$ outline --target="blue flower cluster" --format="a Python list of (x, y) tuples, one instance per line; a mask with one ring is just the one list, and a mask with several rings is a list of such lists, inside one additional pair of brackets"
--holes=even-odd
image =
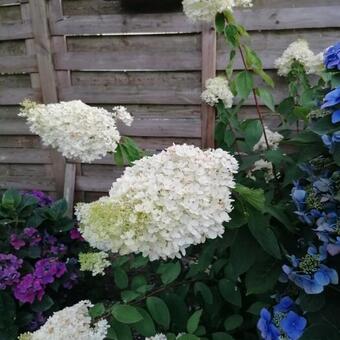
[(282, 339), (289, 340), (295, 340), (299, 339), (302, 335), (305, 328), (307, 324), (307, 320), (303, 317), (296, 313), (296, 307), (293, 300), (290, 297), (286, 296), (281, 298), (278, 304), (274, 306), (272, 312), (265, 308), (262, 309), (260, 313), (260, 319), (258, 320), (257, 327), (261, 334), (261, 337), (266, 340), (278, 340)]
[(294, 255), (289, 257), (292, 266), (284, 265), (283, 268), (284, 275), (281, 281), (286, 282), (289, 280), (302, 289), (308, 294), (318, 294), (323, 292), (325, 286), (332, 284), (338, 284), (338, 273), (333, 269), (328, 267), (323, 263), (327, 258), (326, 246), (324, 245), (318, 249), (314, 246), (309, 247), (306, 255), (302, 258), (298, 258)]
[(338, 42), (338, 43), (332, 46), (331, 46), (325, 51), (324, 56), (324, 63), (326, 68), (330, 70), (335, 69), (336, 69), (340, 70), (340, 42)]

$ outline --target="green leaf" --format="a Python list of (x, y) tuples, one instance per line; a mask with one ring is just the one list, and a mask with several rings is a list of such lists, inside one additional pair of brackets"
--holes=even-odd
[(113, 335), (116, 335), (116, 336), (117, 337), (112, 339), (119, 340), (133, 340), (133, 339), (130, 327), (126, 324), (121, 323), (113, 319), (110, 324), (111, 324), (111, 329), (115, 330), (114, 331), (114, 334), (111, 333), (113, 332), (109, 332)]
[(199, 325), (200, 320), (203, 310), (201, 309), (192, 314), (189, 319), (187, 323), (187, 329), (188, 333), (194, 333), (197, 329)]
[(234, 340), (234, 338), (230, 335), (226, 333), (220, 332), (216, 332), (218, 333), (213, 333), (212, 336), (212, 340)]
[(272, 95), (267, 89), (263, 88), (258, 88), (257, 91), (257, 93), (261, 99), (264, 105), (265, 104), (271, 111), (275, 112), (275, 104), (274, 99)]
[(161, 279), (163, 283), (165, 285), (170, 283), (176, 280), (179, 275), (180, 275), (181, 271), (181, 266), (179, 262), (178, 261), (174, 263), (168, 263), (164, 264), (164, 263), (160, 265), (157, 271), (158, 274), (161, 274)]
[(230, 281), (226, 279), (223, 279), (218, 282), (219, 290), (223, 298), (228, 302), (236, 306), (240, 307), (242, 306), (241, 295), (239, 289), (234, 282)]
[(240, 195), (240, 197), (248, 203), (255, 208), (260, 211), (264, 210), (265, 203), (265, 199), (264, 192), (262, 189), (255, 189), (249, 188), (240, 184), (237, 184), (234, 190), (236, 192)]
[(47, 311), (54, 305), (54, 301), (47, 295), (45, 295), (41, 301), (36, 300), (33, 304), (31, 308), (32, 308), (32, 310), (38, 313), (39, 312), (43, 312)]
[(22, 198), (19, 192), (15, 190), (11, 189), (5, 191), (2, 197), (2, 203), (3, 207), (8, 208), (14, 208), (18, 207), (22, 199)]
[(277, 108), (277, 112), (278, 112), (285, 117), (286, 117), (291, 114), (291, 113), (293, 110), (295, 105), (294, 98), (290, 97), (286, 98), (279, 104)]
[(238, 314), (233, 314), (235, 315), (230, 316), (225, 320), (224, 325), (226, 331), (230, 331), (235, 329), (241, 326), (243, 322), (243, 318), (242, 316)]
[(257, 75), (261, 77), (264, 82), (269, 86), (273, 88), (274, 88), (275, 85), (273, 80), (272, 79), (264, 70), (260, 69), (254, 69), (254, 71)]
[(248, 308), (247, 312), (254, 315), (259, 316), (261, 311), (263, 307), (264, 308), (268, 306), (269, 305), (265, 303), (260, 301), (258, 301), (254, 303)]
[(101, 316), (105, 313), (105, 308), (103, 303), (96, 303), (89, 311), (89, 315), (93, 318), (97, 318)]
[(323, 308), (325, 304), (325, 296), (322, 294), (312, 295), (302, 292), (299, 297), (299, 304), (304, 312), (316, 312)]
[(213, 296), (211, 291), (209, 287), (205, 284), (201, 282), (196, 282), (194, 286), (194, 290), (195, 294), (196, 295), (200, 294), (206, 304), (212, 304), (213, 302)]
[(266, 252), (277, 259), (281, 259), (281, 251), (276, 237), (273, 231), (269, 228), (267, 224), (268, 220), (264, 215), (254, 210), (250, 211), (250, 217), (248, 223), (249, 229), (252, 234)]
[(114, 154), (114, 160), (116, 165), (119, 166), (124, 166), (124, 156), (122, 146), (119, 144), (118, 144)]
[(122, 268), (118, 267), (114, 269), (114, 280), (117, 287), (121, 289), (124, 289), (128, 287), (128, 277), (126, 273)]
[(243, 71), (239, 73), (238, 73), (235, 78), (235, 84), (237, 93), (240, 98), (244, 99), (248, 98), (249, 95), (253, 88), (253, 78), (251, 73), (247, 71)]
[(125, 290), (121, 292), (121, 297), (124, 303), (128, 303), (132, 301), (141, 296), (141, 294), (137, 292), (129, 290)]
[(132, 324), (140, 321), (144, 318), (143, 317), (134, 306), (117, 304), (112, 307), (112, 314), (115, 318), (118, 321), (125, 324)]
[(245, 141), (249, 147), (250, 148), (252, 149), (255, 144), (259, 141), (263, 133), (261, 122), (257, 119), (248, 119), (242, 123), (242, 129), (244, 132)]
[(152, 317), (156, 322), (157, 323), (162, 326), (166, 329), (168, 329), (170, 324), (170, 314), (169, 310), (167, 306), (163, 300), (157, 297), (148, 297), (146, 301), (146, 304), (149, 311)]
[(246, 273), (246, 277), (245, 281), (247, 290), (247, 295), (254, 294), (261, 294), (271, 290), (277, 282), (278, 277), (281, 272), (281, 268), (280, 264), (275, 261), (271, 258), (257, 263)]
[(239, 37), (240, 39), (239, 32), (237, 26), (236, 26), (232, 24), (228, 24), (225, 28), (224, 33), (224, 35), (227, 41), (234, 47), (240, 46), (239, 45)]
[(333, 156), (335, 162), (339, 167), (340, 165), (340, 143), (335, 143), (334, 147)]
[(181, 340), (200, 340), (200, 338), (192, 334), (184, 334), (182, 335), (178, 338), (176, 339)]
[(334, 125), (331, 120), (331, 115), (327, 115), (327, 116), (321, 118), (311, 123), (308, 128), (312, 131), (318, 134), (319, 135), (329, 134), (335, 132), (339, 130), (339, 126), (338, 128), (337, 125)]
[(218, 13), (216, 16), (215, 21), (215, 26), (217, 33), (222, 33), (224, 32), (225, 24), (225, 18), (223, 14), (222, 13)]
[(231, 79), (233, 72), (233, 68), (236, 57), (236, 51), (235, 49), (231, 49), (229, 56), (229, 61), (227, 67), (226, 66), (226, 71), (227, 79)]
[(333, 340), (339, 340), (340, 336), (340, 334), (336, 328), (334, 326), (324, 323), (320, 320), (320, 323), (310, 325), (309, 327), (305, 329), (303, 334), (300, 340), (318, 340), (322, 339)]
[(243, 48), (245, 52), (245, 58), (248, 68), (252, 68), (254, 70), (261, 71), (263, 68), (261, 59), (258, 56), (254, 50), (249, 47), (245, 45), (244, 44)]
[(238, 232), (235, 240), (231, 248), (230, 253), (230, 261), (234, 272), (235, 272), (236, 277), (246, 272), (254, 263), (256, 259), (254, 255), (258, 247), (256, 242), (251, 236), (247, 228), (241, 228)]
[(155, 325), (151, 317), (148, 312), (147, 312), (142, 308), (137, 307), (137, 311), (142, 315), (143, 319), (137, 323), (133, 324), (133, 328), (140, 334), (146, 337), (150, 337), (154, 335), (156, 331)]

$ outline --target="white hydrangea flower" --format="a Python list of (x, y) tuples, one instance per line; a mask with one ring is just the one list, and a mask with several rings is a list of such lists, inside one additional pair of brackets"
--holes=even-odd
[(84, 300), (71, 307), (67, 307), (60, 311), (54, 313), (40, 329), (32, 333), (25, 333), (19, 336), (19, 340), (72, 340), (70, 339), (79, 340), (102, 340), (106, 337), (109, 326), (107, 320), (99, 320), (93, 327), (91, 324), (91, 318), (89, 315), (88, 309), (93, 306), (90, 301)]
[(130, 126), (132, 125), (134, 119), (132, 115), (128, 112), (126, 107), (122, 106), (115, 106), (117, 107), (113, 107), (113, 109), (114, 117), (119, 120), (123, 122), (125, 125)]
[[(146, 339), (144, 340), (167, 340), (167, 336), (166, 335), (162, 333), (159, 333), (154, 336), (144, 338)], [(177, 339), (183, 335), (182, 333), (181, 333), (177, 335), (176, 338)]]
[(186, 145), (175, 145), (158, 154), (136, 161), (133, 166), (126, 169), (122, 177), (117, 180), (112, 186), (109, 197), (104, 197), (95, 202), (88, 204), (79, 204), (76, 209), (76, 215), (80, 224), (80, 229), (84, 238), (94, 247), (104, 251), (118, 252), (122, 255), (132, 253), (141, 253), (153, 260), (180, 257), (185, 254), (185, 249), (191, 245), (202, 243), (207, 239), (212, 239), (222, 235), (224, 231), (223, 222), (231, 220), (229, 214), (232, 209), (231, 189), (235, 187), (234, 176), (238, 169), (238, 165), (236, 159), (228, 153), (220, 149), (203, 151), (197, 147)]
[(104, 275), (105, 274), (104, 270), (112, 264), (108, 260), (108, 254), (104, 252), (97, 252), (95, 253), (80, 253), (79, 256), (80, 270), (83, 271), (90, 271), (92, 272), (92, 276), (100, 275)]
[(217, 77), (208, 79), (206, 82), (206, 89), (201, 96), (202, 100), (211, 106), (213, 106), (217, 104), (219, 100), (223, 101), (226, 108), (231, 108), (233, 104), (233, 95), (230, 90), (228, 80), (223, 77), (219, 76)]
[(228, 10), (232, 11), (234, 7), (252, 7), (252, 0), (183, 0), (183, 9), (186, 16), (190, 19), (195, 22), (199, 21), (214, 22), (216, 14), (221, 13)]
[[(278, 132), (274, 132), (269, 129), (270, 128), (265, 127), (265, 130), (268, 142), (270, 149), (276, 150), (284, 137), (280, 134)], [(264, 134), (263, 134), (257, 144), (253, 147), (253, 151), (263, 151), (267, 150), (267, 146)]]
[(259, 171), (264, 171), (264, 177), (266, 182), (268, 183), (275, 178), (274, 174), (273, 165), (272, 163), (263, 159), (257, 160), (254, 164), (253, 168), (248, 171), (247, 177), (251, 179), (256, 180), (255, 176), (253, 174), (254, 172)]
[(283, 52), (282, 56), (275, 61), (275, 67), (278, 68), (278, 74), (281, 76), (287, 76), (291, 70), (292, 64), (296, 61), (304, 66), (307, 74), (319, 73), (323, 66), (323, 58), (322, 54), (315, 55), (310, 49), (307, 41), (302, 39), (298, 39), (298, 40), (290, 44), (287, 49)]
[[(41, 137), (43, 144), (51, 146), (58, 149), (66, 158), (77, 160), (84, 162), (90, 162), (103, 156), (110, 152), (114, 152), (120, 139), (120, 135), (117, 129), (114, 114), (102, 108), (92, 107), (85, 104), (78, 100), (73, 101), (46, 105), (25, 101), (19, 116), (26, 118), (31, 131)], [(125, 113), (124, 120), (129, 122)]]

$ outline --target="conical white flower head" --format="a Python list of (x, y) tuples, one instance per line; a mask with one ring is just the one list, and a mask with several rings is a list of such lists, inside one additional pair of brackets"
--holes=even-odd
[(197, 147), (185, 145), (175, 145), (152, 157), (147, 157), (135, 162), (134, 166), (126, 169), (122, 177), (117, 180), (112, 186), (109, 197), (104, 197), (97, 201), (89, 204), (81, 204), (77, 206), (76, 213), (83, 237), (94, 247), (104, 251), (119, 252), (120, 254), (141, 253), (145, 256), (149, 256), (151, 260), (181, 257), (190, 245), (202, 243), (207, 239), (212, 239), (222, 235), (224, 231), (223, 222), (231, 220), (229, 214), (232, 209), (231, 189), (235, 187), (234, 176), (238, 169), (238, 165), (236, 159), (228, 153), (220, 149), (203, 151)]

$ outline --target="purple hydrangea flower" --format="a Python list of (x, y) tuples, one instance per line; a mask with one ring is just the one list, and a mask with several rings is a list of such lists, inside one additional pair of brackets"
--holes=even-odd
[(18, 270), (21, 268), (23, 262), (24, 261), (11, 254), (0, 254), (0, 289), (2, 290), (12, 286), (18, 283), (20, 278), (20, 274)]
[(41, 191), (34, 190), (25, 194), (35, 197), (38, 201), (38, 204), (42, 207), (48, 206), (52, 204), (50, 203), (54, 203), (53, 202), (52, 198), (47, 195)]
[(74, 240), (84, 240), (78, 228), (74, 228), (70, 230), (69, 234), (71, 239)]
[(30, 246), (35, 246), (39, 244), (41, 242), (42, 238), (39, 232), (36, 228), (30, 227), (24, 229), (23, 234), (28, 241)]
[(55, 282), (55, 278), (60, 278), (67, 270), (65, 263), (62, 262), (57, 259), (51, 258), (46, 258), (48, 259), (43, 259), (38, 261), (35, 265), (35, 269), (34, 274), (43, 284), (47, 284)]
[(10, 237), (10, 243), (15, 250), (19, 250), (26, 245), (25, 241), (20, 238), (19, 238), (17, 234), (12, 234)]
[(13, 289), (14, 295), (16, 299), (23, 303), (28, 303), (32, 304), (36, 298), (40, 301), (41, 301), (45, 293), (44, 286), (40, 279), (36, 278), (33, 274), (26, 274), (21, 280)]

